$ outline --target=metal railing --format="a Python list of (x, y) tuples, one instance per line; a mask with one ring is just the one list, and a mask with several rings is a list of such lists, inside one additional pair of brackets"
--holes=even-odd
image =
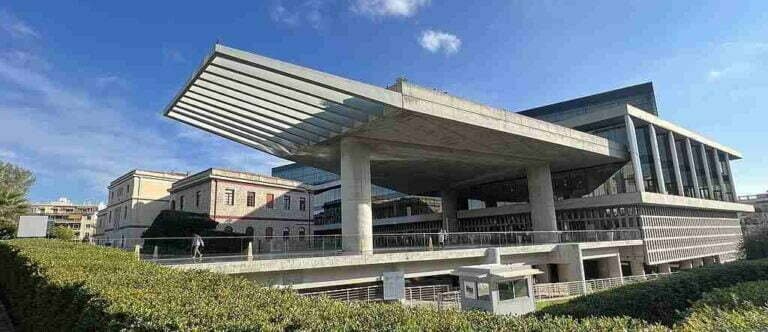
[(618, 278), (592, 279), (593, 280), (554, 283), (543, 283), (534, 285), (534, 292), (536, 299), (540, 300), (545, 299), (553, 299), (580, 296), (589, 294), (630, 284), (643, 282), (657, 279), (671, 275), (673, 273), (662, 273), (658, 274), (637, 275)]
[[(178, 263), (211, 262), (276, 259), (281, 258), (307, 257), (341, 255), (345, 240), (354, 241), (356, 237), (337, 235), (306, 235), (300, 236), (269, 237), (265, 236), (228, 236), (202, 237), (202, 246), (198, 246), (199, 254), (195, 256), (194, 237), (131, 238), (107, 240), (101, 239), (93, 239), (94, 244), (116, 247), (135, 251), (140, 259), (151, 260), (173, 264)], [(452, 249), (521, 246), (545, 244), (634, 240), (641, 239), (641, 232), (637, 229), (616, 229), (612, 230), (493, 232), (431, 233), (373, 234), (372, 239), (374, 252), (447, 250)]]
[[(322, 291), (301, 293), (302, 296), (315, 297), (327, 297), (333, 299), (347, 302), (352, 301), (379, 301), (383, 300), (383, 286), (379, 285), (373, 286), (359, 287)], [(438, 302), (442, 294), (451, 291), (451, 285), (430, 285), (426, 286), (405, 287), (405, 301), (432, 302)]]
[(379, 285), (375, 286), (371, 286), (350, 288), (334, 290), (302, 293), (301, 296), (316, 297), (327, 297), (331, 299), (343, 301), (347, 302), (352, 301), (379, 301), (383, 300), (383, 287)]

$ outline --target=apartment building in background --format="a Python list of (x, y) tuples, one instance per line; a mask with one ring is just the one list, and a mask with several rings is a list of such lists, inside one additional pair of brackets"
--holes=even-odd
[(312, 197), (310, 188), (300, 182), (252, 173), (212, 168), (175, 181), (169, 189), (170, 197), (169, 209), (208, 215), (212, 219), (219, 223), (219, 230), (269, 238), (276, 236), (284, 237), (295, 236), (302, 237), (311, 234), (312, 207)]
[(111, 182), (108, 187), (108, 202), (106, 208), (99, 211), (96, 224), (95, 238), (119, 246), (122, 240), (132, 238), (139, 238), (142, 234), (152, 223), (158, 214), (163, 210), (167, 209), (170, 201), (168, 191), (173, 183), (187, 176), (185, 173), (139, 170), (132, 170)]
[(88, 240), (94, 233), (94, 228), (96, 221), (96, 214), (100, 206), (88, 203), (76, 204), (65, 197), (63, 197), (55, 201), (43, 203), (34, 203), (30, 205), (30, 211), (32, 215), (43, 215), (48, 216), (50, 224), (52, 222), (53, 226), (59, 226), (69, 228), (73, 230), (75, 234), (75, 238), (79, 240)]

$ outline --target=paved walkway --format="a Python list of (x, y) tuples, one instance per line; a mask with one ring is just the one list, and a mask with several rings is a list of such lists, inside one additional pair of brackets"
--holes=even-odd
[(0, 304), (0, 332), (12, 332), (15, 330), (14, 329), (3, 305), (1, 301)]

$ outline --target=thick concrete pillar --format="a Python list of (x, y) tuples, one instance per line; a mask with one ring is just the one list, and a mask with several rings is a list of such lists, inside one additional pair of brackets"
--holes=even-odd
[(701, 199), (701, 193), (697, 175), (695, 159), (693, 156), (693, 152), (691, 143), (690, 138), (686, 137), (685, 141), (686, 147), (686, 151), (688, 159), (689, 169), (691, 175), (691, 179), (694, 187), (694, 196)]
[(343, 138), (340, 145), (341, 149), (341, 201), (342, 223), (342, 248), (345, 252), (358, 253), (371, 253), (373, 248), (372, 229), (371, 189), (370, 174), (370, 152), (368, 147), (351, 138)]
[(682, 270), (688, 270), (692, 268), (692, 261), (690, 260), (679, 261), (681, 271)]
[(556, 217), (555, 210), (551, 176), (549, 165), (545, 164), (544, 165), (530, 166), (526, 169), (529, 194), (529, 199), (531, 210), (531, 217), (534, 231), (557, 231)]
[(719, 151), (713, 148), (712, 152), (713, 156), (713, 160), (715, 164), (717, 178), (720, 189), (721, 196), (720, 199), (725, 200), (725, 192), (726, 188), (723, 176), (723, 169), (720, 160), (719, 155)]
[(645, 271), (643, 261), (632, 260), (630, 263), (631, 274), (634, 276), (643, 275), (645, 275)]
[(677, 194), (681, 196), (685, 196), (679, 161), (677, 153), (677, 146), (676, 148), (674, 133), (670, 130), (667, 135), (670, 154), (672, 158), (675, 181), (677, 188)]
[(671, 268), (670, 264), (666, 263), (662, 263), (664, 264), (659, 264), (659, 272), (664, 274), (665, 273), (671, 273)]
[(558, 245), (558, 254), (565, 263), (557, 264), (558, 270), (558, 275), (559, 279), (558, 282), (569, 282), (580, 281), (580, 291), (582, 294), (586, 293), (586, 288), (582, 253), (579, 244), (567, 244), (563, 245)]
[(543, 272), (543, 273), (535, 275), (534, 277), (537, 283), (550, 283), (552, 282), (550, 272), (549, 264), (537, 264), (539, 265), (534, 265), (533, 267)]
[(641, 163), (639, 156), (639, 152), (635, 127), (633, 121), (629, 115), (625, 115), (625, 123), (627, 135), (627, 142), (634, 171), (634, 175), (636, 188), (637, 192), (645, 192)]
[(703, 143), (699, 145), (701, 158), (701, 162), (703, 163), (704, 167), (705, 178), (708, 189), (708, 196), (704, 198), (714, 199), (714, 189), (712, 185), (711, 174), (710, 169), (708, 164), (708, 160), (705, 146)]
[(731, 191), (733, 201), (737, 201), (737, 196), (736, 192), (734, 175), (731, 168), (730, 163), (730, 159), (728, 155), (726, 153), (726, 158), (725, 162), (726, 170), (728, 174)]
[(650, 141), (653, 159), (656, 176), (656, 180), (659, 192), (663, 194), (667, 194), (666, 186), (661, 162), (661, 158), (659, 150), (656, 132), (655, 127), (651, 124), (648, 125), (649, 131)]
[(608, 257), (598, 259), (598, 267), (600, 278), (619, 278), (623, 277), (621, 269), (621, 264), (619, 255)]
[(457, 215), (458, 205), (458, 193), (454, 190), (446, 190), (441, 193), (442, 210), (443, 216), (442, 225), (442, 229), (451, 232), (458, 232), (458, 219)]

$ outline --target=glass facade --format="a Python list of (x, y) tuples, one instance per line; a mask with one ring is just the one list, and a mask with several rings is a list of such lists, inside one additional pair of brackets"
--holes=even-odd
[(690, 165), (687, 153), (687, 148), (684, 140), (676, 140), (675, 142), (678, 159), (680, 168), (681, 178), (683, 186), (684, 195), (688, 197), (696, 197), (695, 188), (693, 184), (693, 179)]
[(699, 145), (693, 145), (692, 143), (692, 148), (697, 178), (700, 190), (700, 197), (706, 199), (710, 198), (710, 189), (708, 186), (706, 173), (705, 166), (702, 161), (701, 149)]

